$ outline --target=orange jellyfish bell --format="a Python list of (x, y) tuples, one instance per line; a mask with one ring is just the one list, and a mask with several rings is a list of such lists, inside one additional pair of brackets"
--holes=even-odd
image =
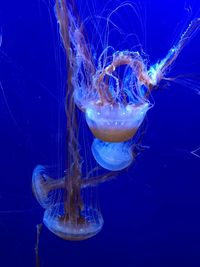
[(137, 131), (143, 120), (149, 108), (149, 103), (145, 102), (139, 105), (133, 104), (127, 104), (126, 106), (118, 105), (106, 104), (105, 106), (92, 104), (86, 109), (86, 120), (89, 127), (93, 134), (96, 138), (105, 142), (122, 142), (127, 141), (133, 137)]

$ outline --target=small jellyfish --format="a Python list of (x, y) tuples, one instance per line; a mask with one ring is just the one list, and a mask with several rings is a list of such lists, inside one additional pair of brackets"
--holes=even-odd
[(113, 171), (119, 171), (123, 169), (128, 167), (132, 162), (134, 159), (132, 148), (132, 146), (130, 142), (104, 142), (100, 140), (96, 139), (94, 139), (92, 146), (92, 152), (95, 159), (98, 163), (99, 165), (108, 170)]
[(44, 208), (46, 208), (50, 206), (54, 203), (55, 199), (55, 198), (54, 194), (56, 189), (65, 187), (64, 186), (64, 178), (57, 180), (54, 179), (49, 176), (47, 171), (48, 169), (41, 165), (37, 165), (39, 166), (36, 166), (33, 172), (32, 179), (32, 189), (35, 196), (40, 205)]

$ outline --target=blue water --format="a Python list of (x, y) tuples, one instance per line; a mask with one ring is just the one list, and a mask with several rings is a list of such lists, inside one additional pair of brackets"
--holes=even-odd
[[(105, 222), (103, 229), (97, 236), (82, 242), (71, 242), (62, 240), (51, 233), (44, 226), (40, 238), (40, 248), (41, 266), (48, 267), (80, 266), (85, 267), (113, 266), (130, 267), (150, 266), (167, 267), (200, 266), (200, 217), (199, 213), (200, 199), (200, 149), (194, 156), (191, 152), (200, 147), (200, 97), (198, 89), (200, 82), (200, 31), (184, 49), (168, 77), (183, 74), (180, 83), (163, 82), (153, 94), (155, 105), (148, 113), (148, 127), (142, 144), (148, 147), (138, 156), (134, 165), (115, 180), (105, 183), (99, 187), (99, 195), (103, 217)], [(58, 110), (63, 108), (64, 100), (60, 92), (65, 79), (64, 56), (60, 50), (53, 11), (46, 0), (24, 1), (11, 1), (0, 1), (0, 27), (2, 35), (2, 44), (0, 50), (0, 81), (2, 85), (0, 92), (0, 261), (0, 267), (35, 267), (35, 257), (36, 225), (42, 222), (43, 212), (32, 193), (31, 180), (33, 168), (38, 164), (50, 164), (57, 159), (57, 140), (63, 136), (58, 126)], [(153, 64), (167, 53), (191, 19), (200, 15), (200, 3), (196, 0), (164, 1), (143, 0), (135, 2), (138, 12), (123, 8), (113, 19), (125, 33), (136, 33), (145, 52), (148, 56), (149, 63)], [(120, 5), (120, 1), (87, 1), (88, 6), (81, 1), (77, 4), (81, 18), (84, 19), (95, 10), (97, 14), (109, 15), (104, 6), (111, 10)], [(119, 41), (119, 36), (112, 32), (112, 25), (109, 43), (119, 49), (132, 49), (135, 44), (123, 39)], [(97, 36), (92, 34), (92, 24), (88, 24), (88, 36), (94, 48), (98, 40)], [(191, 81), (187, 87), (183, 80), (189, 75)], [(86, 136), (91, 140), (91, 135), (86, 127)]]

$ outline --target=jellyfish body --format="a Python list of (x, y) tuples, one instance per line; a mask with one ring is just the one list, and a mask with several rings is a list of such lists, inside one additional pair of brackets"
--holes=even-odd
[(82, 211), (81, 212), (81, 216), (75, 223), (72, 219), (71, 221), (67, 215), (67, 217), (65, 216), (64, 203), (60, 203), (58, 204), (50, 207), (46, 209), (44, 214), (43, 221), (47, 228), (56, 235), (62, 238), (62, 239), (74, 241), (78, 241), (87, 239), (95, 235), (102, 229), (103, 225), (103, 219), (100, 212), (99, 211), (92, 208), (88, 208)]
[(51, 189), (51, 183), (52, 179), (46, 174), (46, 169), (45, 167), (41, 165), (37, 165), (34, 170), (33, 172), (32, 179), (32, 189), (36, 199), (43, 208), (46, 208), (52, 204), (53, 204), (53, 199), (50, 195)]
[(92, 152), (95, 159), (100, 166), (108, 170), (113, 171), (118, 171), (128, 167), (132, 162), (134, 159), (132, 151), (132, 146), (130, 142), (115, 142), (117, 143), (111, 142), (106, 142), (96, 139), (94, 139), (92, 146)]
[(133, 104), (129, 104), (125, 106), (120, 107), (119, 105), (115, 106), (108, 104), (103, 106), (91, 105), (86, 109), (86, 120), (89, 127), (95, 137), (105, 142), (122, 142), (126, 141), (130, 139), (134, 136), (142, 122), (149, 108), (149, 103), (144, 103), (140, 105)]

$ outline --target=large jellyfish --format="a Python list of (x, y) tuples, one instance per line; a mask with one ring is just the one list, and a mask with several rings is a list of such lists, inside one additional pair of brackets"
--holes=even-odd
[[(138, 145), (141, 141), (143, 135), (142, 126), (148, 110), (153, 106), (150, 100), (150, 95), (162, 79), (166, 79), (172, 65), (182, 50), (200, 28), (200, 18), (194, 18), (164, 58), (152, 66), (148, 66), (138, 51), (114, 51), (108, 56), (109, 47), (105, 47), (98, 60), (95, 61), (92, 52), (83, 24), (75, 11), (75, 3), (71, 0), (56, 0), (55, 9), (56, 18), (59, 25), (60, 36), (66, 55), (67, 80), (66, 89), (66, 109), (67, 125), (66, 129), (67, 135), (66, 141), (67, 147), (66, 171), (63, 172), (63, 176), (58, 177), (51, 168), (45, 167), (40, 165), (35, 168), (32, 181), (34, 194), (39, 203), (45, 210), (43, 220), (48, 229), (60, 237), (69, 240), (82, 240), (93, 236), (99, 232), (103, 225), (103, 219), (98, 205), (92, 201), (88, 204), (85, 195), (85, 190), (109, 179), (116, 175), (116, 171), (122, 170), (131, 165), (138, 153)], [(95, 176), (92, 169), (84, 178), (82, 174), (82, 167), (83, 161), (80, 155), (78, 128), (77, 106), (85, 114), (86, 122), (94, 137), (91, 149), (96, 162), (104, 169), (112, 171)]]
[(200, 23), (200, 18), (195, 18), (183, 33), (177, 43), (172, 47), (164, 58), (151, 66), (147, 66), (141, 55), (136, 51), (114, 51), (111, 56), (107, 57), (107, 51), (109, 47), (104, 50), (95, 66), (89, 46), (84, 35), (84, 29), (82, 23), (73, 15), (72, 3), (67, 5), (64, 1), (57, 1), (56, 8), (56, 12), (61, 34), (66, 52), (71, 65), (72, 84), (74, 89), (74, 100), (76, 104), (85, 114), (86, 120), (89, 127), (95, 138), (92, 147), (92, 153), (99, 165), (108, 170), (122, 170), (131, 164), (134, 159), (132, 152), (136, 144), (134, 138), (144, 119), (147, 112), (152, 106), (149, 97), (153, 89), (156, 88), (161, 80), (165, 79), (172, 65), (184, 47), (191, 39), (199, 29)]

